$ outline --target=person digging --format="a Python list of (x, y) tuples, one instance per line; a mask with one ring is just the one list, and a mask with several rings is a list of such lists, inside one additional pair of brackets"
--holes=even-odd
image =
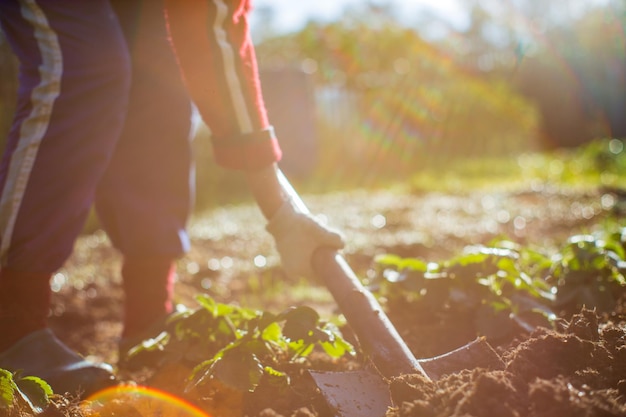
[(0, 2), (0, 25), (20, 64), (17, 106), (0, 168), (0, 368), (44, 378), (56, 392), (85, 396), (116, 383), (112, 365), (90, 362), (66, 346), (50, 330), (47, 320), (51, 303), (50, 277), (67, 261), (91, 207), (95, 206), (103, 229), (123, 258), (121, 273), (125, 298), (125, 307), (121, 345), (137, 339), (161, 319), (171, 313), (175, 262), (190, 248), (186, 225), (192, 202), (191, 100), (212, 132), (212, 143), (216, 162), (226, 168), (245, 172), (249, 188), (266, 220), (288, 274), (311, 277), (310, 255), (320, 245), (338, 249), (343, 246), (342, 235), (297, 209), (279, 180), (281, 151), (264, 106), (247, 19), (250, 8), (249, 0), (181, 1), (101, 0), (73, 1), (8, 0)]

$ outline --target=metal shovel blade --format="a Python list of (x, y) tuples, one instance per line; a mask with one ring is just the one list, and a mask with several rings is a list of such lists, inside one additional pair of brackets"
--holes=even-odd
[(446, 375), (457, 373), (466, 370), (480, 368), (492, 370), (501, 370), (506, 367), (502, 359), (484, 337), (479, 337), (473, 341), (447, 353), (435, 357), (424, 359), (417, 359), (427, 376), (432, 380), (437, 380)]
[[(326, 402), (335, 411), (335, 417), (380, 417), (384, 416), (388, 408), (393, 405), (387, 383), (379, 374), (368, 370), (344, 372), (323, 372), (309, 371)], [(504, 369), (504, 363), (500, 357), (487, 342), (484, 338), (479, 338), (459, 348), (436, 357), (418, 360), (427, 377), (433, 380), (438, 380), (444, 376), (475, 368), (483, 368), (491, 370)]]
[(343, 372), (324, 372), (308, 371), (322, 393), (327, 403), (335, 413), (335, 417), (380, 417), (384, 416), (388, 408), (392, 403), (387, 383), (376, 373), (366, 370)]

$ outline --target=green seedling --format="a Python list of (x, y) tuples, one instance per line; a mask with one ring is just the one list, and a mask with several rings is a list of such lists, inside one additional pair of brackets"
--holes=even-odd
[(539, 325), (552, 326), (558, 310), (572, 315), (584, 306), (602, 311), (610, 311), (626, 288), (625, 274), (626, 270), (626, 227), (591, 235), (572, 236), (558, 253), (551, 255), (504, 240), (494, 242), (492, 246), (467, 246), (463, 253), (448, 260), (436, 263), (419, 259), (403, 258), (393, 255), (383, 255), (376, 259), (378, 273), (374, 282), (380, 295), (385, 297), (391, 306), (400, 299), (405, 303), (422, 303), (428, 311), (439, 311), (451, 309), (473, 315), (476, 328), (481, 335), (496, 338), (509, 334), (513, 325), (530, 331)]
[(14, 409), (26, 410), (33, 415), (41, 414), (46, 409), (49, 404), (49, 400), (53, 393), (52, 389), (45, 381), (40, 378), (32, 376), (21, 376), (19, 372), (13, 373), (4, 369), (0, 369), (0, 411), (9, 412)]
[(286, 364), (294, 363), (305, 358), (316, 348), (333, 358), (354, 354), (354, 349), (342, 336), (338, 328), (330, 323), (321, 321), (319, 315), (314, 309), (305, 306), (293, 307), (279, 314), (249, 309), (233, 305), (219, 303), (207, 295), (200, 295), (197, 299), (201, 307), (193, 311), (184, 311), (172, 317), (161, 334), (151, 341), (146, 341), (131, 351), (132, 359), (141, 361), (142, 357), (156, 352), (159, 364), (182, 361), (192, 364), (193, 370), (188, 382), (187, 389), (207, 383), (210, 379), (216, 379), (241, 391), (254, 391), (264, 377), (271, 382), (288, 385), (290, 381), (289, 376), (282, 368)]

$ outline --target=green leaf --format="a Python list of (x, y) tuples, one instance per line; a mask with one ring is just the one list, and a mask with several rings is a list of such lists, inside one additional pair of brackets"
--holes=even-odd
[[(187, 379), (187, 384), (185, 388), (185, 393), (191, 389), (196, 386), (203, 384), (207, 378), (210, 378), (211, 374), (211, 369), (213, 365), (218, 359), (218, 355), (215, 357), (210, 359), (202, 362), (196, 365)], [(222, 356), (220, 351), (219, 356), (220, 357)]]
[(169, 333), (164, 331), (155, 337), (144, 340), (139, 343), (128, 350), (128, 358), (132, 358), (137, 355), (145, 352), (162, 351), (164, 350), (164, 347), (168, 342), (170, 338)]
[(289, 342), (289, 348), (295, 353), (293, 358), (300, 357), (305, 357), (309, 355), (313, 350), (316, 344), (312, 343), (306, 342), (302, 339)]
[(239, 309), (235, 306), (222, 303), (215, 303), (214, 313), (215, 317), (229, 317), (233, 319), (238, 318), (239, 314)]
[(264, 311), (260, 316), (255, 319), (257, 323), (258, 328), (262, 330), (269, 326), (274, 324), (281, 320), (276, 314), (270, 312)]
[(25, 398), (29, 403), (32, 409), (37, 412), (42, 412), (49, 404), (49, 399), (53, 394), (52, 389), (48, 383), (42, 379), (34, 376), (25, 376), (27, 377), (20, 378), (16, 381), (16, 385)]
[(208, 311), (211, 312), (214, 317), (217, 316), (217, 303), (214, 299), (209, 296), (205, 294), (199, 294), (196, 298), (196, 300), (200, 305), (202, 307)]
[(282, 335), (282, 330), (280, 325), (276, 322), (272, 322), (272, 323), (266, 326), (263, 330), (261, 335), (264, 340), (272, 342), (280, 342)]
[(353, 346), (341, 337), (337, 337), (330, 341), (321, 343), (323, 350), (330, 356), (334, 358), (339, 358), (346, 354), (354, 355), (355, 351)]
[(264, 372), (264, 368), (260, 361), (255, 355), (248, 352), (244, 349), (239, 349), (235, 348), (228, 351), (220, 358), (214, 362), (211, 368), (211, 376), (236, 389), (242, 391), (248, 391), (253, 392), (258, 385)]
[(282, 387), (290, 385), (290, 378), (288, 374), (280, 371), (270, 366), (265, 366), (264, 371), (265, 375), (267, 378), (270, 385), (275, 386), (282, 386)]
[(399, 270), (408, 269), (410, 270), (426, 272), (428, 268), (428, 263), (416, 258), (403, 258), (399, 256), (390, 254), (383, 254), (379, 255), (375, 258), (375, 262), (379, 265), (384, 266), (388, 266), (393, 267)]
[(239, 348), (246, 352), (254, 355), (259, 358), (266, 358), (274, 354), (267, 343), (260, 339), (255, 337), (250, 340), (240, 343)]
[(283, 333), (284, 337), (292, 341), (303, 340), (307, 342), (316, 341), (311, 339), (316, 329), (319, 319), (319, 314), (313, 309), (307, 306), (300, 306), (298, 307), (294, 307), (285, 312), (283, 316), (285, 320), (283, 328)]
[(13, 374), (6, 370), (0, 368), (0, 409), (7, 409), (12, 407), (14, 403), (15, 399), (15, 392), (16, 388), (17, 388), (13, 379)]

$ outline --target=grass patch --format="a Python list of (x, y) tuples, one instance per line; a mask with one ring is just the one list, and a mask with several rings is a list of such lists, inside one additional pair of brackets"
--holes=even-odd
[(550, 152), (538, 153), (526, 153), (516, 156), (474, 158), (434, 159), (407, 181), (407, 187), (413, 193), (428, 192), (460, 193), (474, 190), (493, 190), (540, 189), (547, 184), (561, 188), (576, 189), (593, 189), (598, 187), (621, 188), (626, 184), (626, 154), (624, 141), (616, 139), (604, 139), (594, 141), (583, 147), (572, 149), (562, 149)]

